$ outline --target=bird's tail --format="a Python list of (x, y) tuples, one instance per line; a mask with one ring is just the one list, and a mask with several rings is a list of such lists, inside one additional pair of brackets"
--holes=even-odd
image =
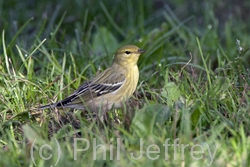
[(39, 107), (38, 106), (38, 110), (41, 110), (49, 108), (54, 108), (55, 106), (55, 104), (50, 104), (46, 105), (43, 106)]

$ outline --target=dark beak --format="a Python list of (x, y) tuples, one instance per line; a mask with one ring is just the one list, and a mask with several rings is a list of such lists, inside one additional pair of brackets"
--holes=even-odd
[(142, 49), (138, 49), (139, 54), (140, 53), (142, 53), (146, 52), (146, 51)]

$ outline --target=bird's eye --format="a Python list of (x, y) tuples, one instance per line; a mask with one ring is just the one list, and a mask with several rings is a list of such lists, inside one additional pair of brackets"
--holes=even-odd
[(125, 51), (126, 54), (130, 54), (132, 52), (128, 51)]

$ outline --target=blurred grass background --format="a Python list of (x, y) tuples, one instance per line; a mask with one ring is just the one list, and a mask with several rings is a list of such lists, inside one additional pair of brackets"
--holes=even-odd
[[(164, 149), (162, 145), (168, 137), (173, 144), (174, 139), (179, 138), (181, 143), (193, 145), (206, 143), (214, 152), (218, 143), (220, 145), (212, 162), (211, 166), (249, 166), (250, 153), (249, 122), (250, 103), (249, 92), (250, 77), (249, 73), (250, 57), (248, 49), (250, 45), (249, 37), (250, 33), (249, 2), (245, 0), (237, 1), (200, 1), (196, 0), (188, 1), (180, 0), (122, 1), (118, 0), (108, 1), (85, 0), (61, 1), (35, 1), (31, 0), (23, 1), (12, 0), (6, 1), (0, 0), (0, 28), (1, 32), (0, 49), (0, 124), (1, 166), (34, 166), (30, 153), (30, 145), (37, 138), (36, 149), (45, 142), (56, 148), (54, 138), (58, 139), (62, 150), (62, 154), (58, 165), (63, 166), (75, 165), (83, 166), (204, 166), (210, 163), (209, 155), (206, 151), (200, 160), (194, 160), (186, 149), (184, 161), (178, 153), (178, 159), (173, 159), (173, 147), (169, 151), (170, 160), (164, 159)], [(51, 120), (56, 119), (59, 113), (52, 111), (37, 112), (33, 107), (59, 100), (68, 95), (82, 83), (110, 65), (112, 61), (112, 56), (119, 47), (128, 44), (134, 44), (148, 51), (139, 59), (140, 79), (135, 95), (129, 102), (130, 108), (124, 111), (121, 110), (110, 112), (108, 122), (91, 123), (82, 118), (79, 111), (74, 112), (81, 128), (77, 129), (72, 125), (57, 120), (55, 124), (61, 128), (51, 134)], [(119, 161), (115, 160), (103, 161), (101, 149), (95, 162), (92, 158), (93, 150), (87, 152), (75, 161), (73, 155), (72, 139), (76, 134), (91, 141), (96, 137), (99, 144), (110, 145), (110, 138), (116, 138), (122, 139), (121, 157)], [(152, 143), (157, 144), (161, 148), (160, 157), (156, 160), (149, 160), (144, 153), (143, 159), (137, 160), (131, 159), (130, 152), (140, 154), (139, 137), (144, 139), (144, 150)], [(47, 161), (42, 160), (38, 154), (34, 155), (35, 159), (39, 166), (55, 165), (56, 159), (53, 151), (53, 158)], [(118, 117), (121, 123), (115, 123), (113, 117)], [(111, 150), (107, 150), (107, 154), (109, 160)], [(114, 139), (114, 150), (118, 141)]]

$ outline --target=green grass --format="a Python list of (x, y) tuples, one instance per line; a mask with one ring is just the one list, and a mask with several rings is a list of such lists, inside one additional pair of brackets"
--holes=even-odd
[[(89, 1), (59, 1), (23, 2), (13, 0), (0, 2), (0, 47), (0, 154), (1, 158), (0, 166), (36, 166), (59, 166), (244, 166), (249, 166), (250, 152), (250, 74), (249, 34), (248, 1), (240, 4), (213, 2), (200, 2), (170, 1), (168, 5), (163, 1)], [(73, 112), (57, 110), (36, 111), (36, 107), (62, 99), (71, 93), (83, 82), (109, 66), (112, 62), (112, 56), (119, 47), (128, 44), (134, 44), (148, 51), (139, 59), (140, 78), (136, 92), (124, 109), (111, 110), (103, 120), (89, 121), (78, 111)], [(174, 142), (180, 147), (173, 147)]]

